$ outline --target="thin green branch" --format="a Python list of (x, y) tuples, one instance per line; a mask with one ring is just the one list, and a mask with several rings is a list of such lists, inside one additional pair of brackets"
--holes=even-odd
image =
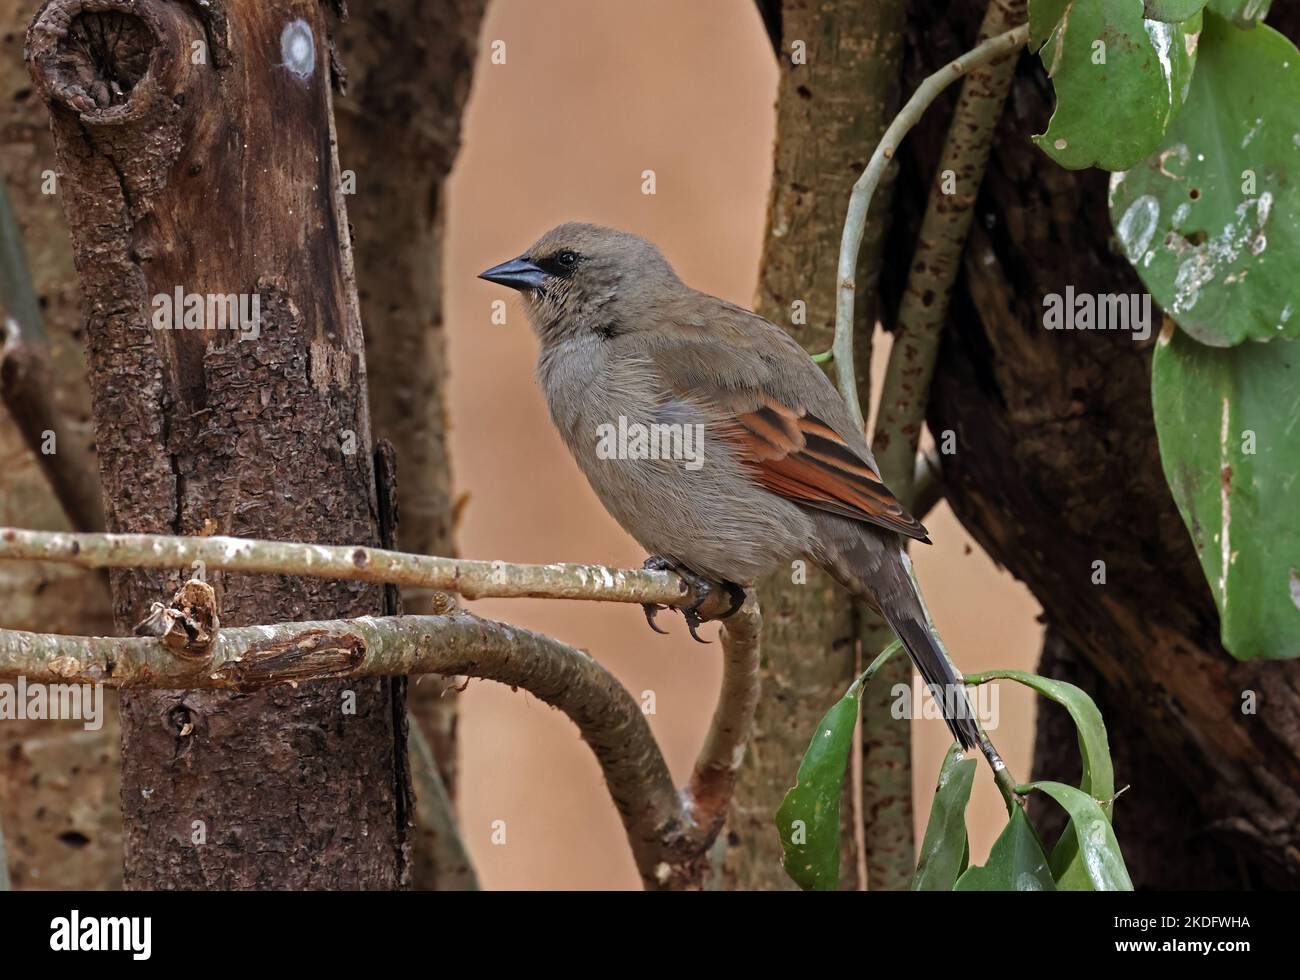
[(944, 499), (945, 491), (942, 480), (942, 470), (938, 455), (932, 452), (917, 454), (913, 486), (913, 496), (910, 511), (918, 520), (924, 521), (930, 512)]
[[(965, 83), (951, 122), (936, 181), (929, 198), (926, 219), (953, 205), (944, 196), (943, 175), (950, 168), (968, 183), (962, 203), (969, 208), (984, 169), (991, 130), (999, 117), (1014, 65), (1013, 53), (1027, 41), (1028, 25), (1006, 28), (1024, 19), (1023, 0), (991, 0), (980, 33), (989, 39), (934, 73), (922, 83), (887, 130), (851, 195), (841, 242), (834, 351), (839, 388), (860, 428), (865, 426), (857, 394), (853, 348), (856, 261), (871, 198), (902, 140), (938, 95), (957, 78), (1004, 59), (1003, 64), (984, 73), (995, 76), (985, 84)], [(863, 697), (861, 743), (871, 765), (864, 767), (863, 811), (869, 842), (868, 875), (872, 889), (906, 888), (915, 862), (912, 830), (910, 734), (893, 719), (891, 690), (899, 683), (911, 683), (911, 665), (897, 660), (881, 669), (877, 690)], [(936, 479), (917, 487), (916, 475), (926, 473), (916, 453), (937, 342), (922, 350), (907, 329), (908, 298), (920, 294), (910, 280), (879, 401), (873, 449), (880, 474), (907, 509), (929, 511), (942, 493)], [(892, 633), (878, 617), (864, 610), (860, 641), (865, 649), (878, 648)], [(981, 747), (1001, 789), (1010, 774), (986, 735)], [(927, 226), (923, 226), (917, 253), (908, 267), (913, 271), (935, 257), (922, 254), (928, 243)], [(950, 260), (954, 266), (965, 236), (965, 224)], [(921, 378), (916, 375), (917, 362), (929, 360)], [(947, 309), (946, 298), (937, 314), (941, 321)]]
[(857, 260), (872, 196), (905, 135), (913, 128), (936, 97), (951, 83), (974, 69), (1011, 53), (1025, 44), (1028, 38), (1028, 25), (1026, 24), (989, 39), (929, 76), (918, 88), (888, 128), (873, 153), (868, 165), (853, 187), (846, 215), (839, 256), (835, 338), (832, 350), (836, 366), (839, 389), (857, 425), (865, 430), (865, 423), (858, 398), (853, 355), (853, 315), (855, 300)]
[[(981, 26), (981, 35), (994, 35), (925, 81), (918, 93), (935, 81), (935, 95), (954, 76), (980, 68), (979, 74), (964, 84), (950, 123), (924, 217), (899, 312), (897, 328), (882, 387), (872, 445), (880, 474), (906, 508), (914, 507), (918, 447), (940, 340), (951, 294), (995, 132), (1017, 63), (1010, 55), (1027, 41), (1027, 23), (1007, 30), (1007, 25), (1024, 20), (1024, 0), (991, 0)], [(1015, 783), (986, 733), (979, 745), (1004, 796)]]

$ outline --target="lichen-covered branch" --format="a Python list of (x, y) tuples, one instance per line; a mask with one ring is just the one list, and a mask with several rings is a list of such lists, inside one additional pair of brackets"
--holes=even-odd
[[(975, 49), (929, 77), (918, 89), (918, 97), (933, 82), (936, 86), (925, 105), (952, 79), (947, 74), (969, 72), (950, 122), (899, 311), (897, 329), (881, 390), (872, 448), (882, 477), (905, 507), (913, 507), (918, 447), (936, 358), (952, 290), (993, 138), (1015, 68), (1015, 50), (1026, 42), (1025, 0), (991, 0), (980, 28), (981, 42)], [(1015, 800), (1014, 781), (986, 733), (980, 746), (1009, 805)], [(864, 714), (864, 725), (887, 724), (879, 704), (871, 704)]]
[(693, 813), (695, 838), (703, 847), (712, 842), (725, 821), (738, 774), (752, 733), (760, 689), (758, 646), (762, 619), (752, 593), (736, 615), (726, 620), (722, 629), (723, 651), (723, 676), (717, 706), (687, 789), (687, 797)]
[[(139, 534), (79, 534), (0, 528), (0, 560), (17, 559), (66, 563), (89, 568), (189, 568), (200, 562), (207, 571), (276, 574), (410, 586), (460, 594), (469, 599), (496, 597), (530, 597), (687, 605), (694, 593), (672, 572), (612, 569), (597, 564), (522, 564), (425, 556), (368, 547), (314, 545), (228, 537), (191, 537)], [(730, 602), (718, 591), (700, 608), (703, 616), (722, 611)]]
[(1006, 56), (1025, 44), (1028, 38), (1027, 23), (992, 37), (929, 76), (918, 88), (888, 128), (873, 153), (868, 165), (853, 187), (844, 225), (839, 256), (835, 337), (833, 351), (840, 391), (859, 427), (864, 428), (863, 416), (858, 398), (853, 355), (853, 330), (855, 295), (855, 274), (858, 256), (872, 196), (902, 140), (934, 100), (949, 84), (975, 69)]
[[(456, 610), (440, 616), (386, 617), (204, 630), (204, 643), (184, 650), (168, 638), (74, 637), (0, 629), (0, 678), (23, 676), (30, 682), (89, 683), (156, 689), (228, 689), (241, 691), (321, 679), (432, 673), (487, 678), (525, 689), (573, 718), (599, 760), (647, 888), (699, 887), (708, 865), (707, 853), (722, 825), (753, 725), (759, 690), (759, 609), (752, 595), (722, 626), (723, 677), (717, 709), (686, 792), (678, 794), (639, 705), (614, 677), (588, 655), (542, 635)], [(683, 604), (692, 595), (674, 574), (579, 565), (511, 565), (500, 562), (464, 562), (368, 548), (331, 547), (227, 538), (185, 538), (149, 535), (64, 534), (0, 528), (0, 559), (60, 561), (91, 567), (184, 567), (202, 561), (209, 570), (287, 574), (422, 586), (477, 596), (524, 596)], [(729, 601), (719, 595), (702, 609), (717, 612)]]
[(54, 684), (100, 683), (118, 687), (249, 690), (316, 679), (430, 673), (486, 678), (524, 689), (570, 716), (597, 757), (647, 888), (677, 888), (698, 885), (706, 865), (706, 853), (718, 829), (750, 727), (757, 694), (758, 613), (751, 599), (724, 630), (725, 664), (722, 699), (688, 794), (678, 794), (641, 707), (613, 676), (586, 653), (520, 627), (486, 620), (460, 610), (446, 615), (352, 619), (222, 629), (202, 659), (179, 657), (159, 638), (76, 637), (0, 629), (0, 677)]
[[(970, 76), (964, 83), (946, 137), (899, 308), (895, 340), (882, 387), (872, 447), (880, 471), (895, 494), (907, 507), (912, 495), (915, 462), (939, 341), (995, 130), (1015, 68), (1014, 49), (1024, 42), (1025, 0), (991, 0), (979, 33), (985, 40), (967, 57)], [(989, 53), (978, 61), (973, 56), (982, 50)]]
[[(853, 348), (856, 262), (872, 196), (902, 140), (936, 98), (951, 82), (968, 73), (975, 73), (965, 85), (949, 128), (948, 142), (926, 213), (944, 214), (949, 204), (943, 192), (943, 172), (951, 168), (966, 182), (971, 206), (1014, 63), (1013, 53), (1028, 40), (1021, 0), (993, 0), (981, 30), (981, 43), (924, 80), (885, 133), (851, 195), (841, 241), (834, 352), (839, 388), (860, 427), (864, 424), (858, 398)], [(907, 887), (914, 863), (911, 794), (910, 733), (892, 717), (890, 692), (897, 683), (911, 682), (911, 665), (897, 659), (882, 669), (872, 690), (863, 694), (862, 743), (865, 756), (862, 802), (867, 841), (867, 874), (872, 888), (890, 890)], [(901, 316), (881, 394), (873, 450), (882, 477), (905, 507), (915, 508), (916, 440), (901, 439), (894, 430), (914, 426), (909, 412), (915, 407), (914, 431), (918, 438), (935, 351), (917, 353)], [(864, 653), (884, 647), (892, 633), (876, 616), (865, 620), (860, 639)], [(984, 750), (1000, 786), (1007, 773), (990, 742)], [(930, 369), (916, 377), (913, 362), (928, 357)], [(927, 240), (924, 230), (912, 270), (918, 269)], [(954, 268), (970, 217), (967, 213), (952, 263)], [(947, 303), (936, 314), (941, 325)], [(923, 303), (933, 298), (916, 291)]]

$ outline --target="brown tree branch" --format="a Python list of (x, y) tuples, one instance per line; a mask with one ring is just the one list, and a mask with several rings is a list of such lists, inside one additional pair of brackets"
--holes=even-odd
[(717, 706), (687, 789), (687, 798), (694, 820), (693, 837), (703, 850), (708, 848), (725, 821), (738, 774), (752, 733), (760, 691), (759, 657), (758, 652), (761, 618), (757, 602), (751, 592), (741, 610), (725, 621), (722, 629), (723, 651), (723, 676)]
[(105, 527), (103, 506), (95, 462), (85, 442), (69, 427), (53, 400), (55, 388), (48, 341), (28, 270), (21, 234), (13, 215), (6, 188), (0, 182), (0, 396), (74, 529), (81, 531), (100, 531)]
[(872, 448), (882, 474), (906, 507), (911, 501), (917, 451), (939, 342), (993, 138), (1016, 65), (1016, 50), (1025, 43), (1024, 0), (991, 0), (980, 29), (981, 45), (929, 78), (941, 77), (959, 64), (971, 77), (963, 84), (932, 185), (899, 311), (897, 329), (882, 388)]
[[(371, 618), (222, 629), (204, 648), (205, 656), (181, 655), (163, 639), (71, 637), (0, 629), (0, 676), (50, 683), (101, 683), (116, 687), (250, 690), (286, 682), (424, 673), (481, 677), (523, 688), (570, 715), (598, 757), (647, 888), (699, 888), (708, 867), (708, 851), (721, 828), (750, 735), (759, 693), (759, 637), (762, 618), (752, 595), (722, 626), (723, 677), (716, 711), (686, 792), (677, 793), (641, 708), (611, 674), (585, 654), (540, 634), (455, 611), (443, 616)], [(515, 565), (424, 557), (370, 548), (347, 548), (235, 539), (39, 532), (0, 528), (0, 559), (44, 560), (94, 567), (185, 567), (201, 561), (208, 571), (260, 572), (423, 586), (473, 597), (521, 596), (683, 604), (692, 600), (690, 590), (672, 573), (610, 569), (591, 565)], [(706, 602), (702, 611), (720, 613), (728, 600), (719, 596)]]
[(222, 629), (201, 659), (178, 656), (161, 638), (74, 637), (0, 629), (0, 678), (25, 677), (28, 683), (67, 684), (89, 683), (135, 688), (253, 690), (281, 683), (297, 684), (311, 680), (432, 673), (486, 678), (524, 689), (570, 716), (597, 757), (647, 888), (697, 887), (707, 866), (706, 854), (720, 826), (748, 733), (757, 696), (758, 614), (752, 598), (723, 630), (724, 664), (723, 696), (687, 793), (678, 794), (641, 707), (612, 674), (584, 652), (514, 625), (489, 621), (459, 610), (443, 616), (378, 617)]
[[(465, 847), (455, 819), (455, 807), (445, 785), (428, 741), (414, 717), (408, 718), (408, 751), (416, 797), (416, 816), (418, 825), (431, 839), (429, 858), (435, 866), (435, 882), (439, 891), (476, 891), (480, 889), (477, 875)], [(417, 861), (415, 874), (418, 884), (419, 874)]]

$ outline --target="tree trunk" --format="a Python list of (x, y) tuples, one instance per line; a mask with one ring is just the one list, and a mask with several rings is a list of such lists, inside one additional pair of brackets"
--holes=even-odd
[[(1051, 332), (1042, 328), (1042, 297), (1071, 285), (1080, 293), (1140, 293), (1141, 283), (1112, 241), (1103, 171), (1063, 171), (1029, 142), (1028, 135), (1044, 131), (1052, 105), (1051, 89), (1035, 57), (1022, 59), (984, 185), (931, 395), (929, 427), (957, 433), (957, 453), (944, 458), (945, 483), (954, 512), (989, 554), (1025, 582), (1042, 605), (1051, 636), (1043, 668), (1077, 682), (1097, 698), (1110, 728), (1119, 784), (1132, 786), (1115, 808), (1116, 829), (1138, 887), (1238, 887), (1250, 881), (1295, 887), (1300, 877), (1300, 662), (1237, 663), (1221, 648), (1212, 597), (1162, 475), (1150, 405), (1150, 340), (1136, 344), (1126, 332)], [(966, 48), (983, 3), (956, 0), (912, 18), (907, 72), (910, 84)], [(914, 189), (927, 186), (942, 135), (942, 108), (934, 108), (903, 158), (904, 202), (924, 200)], [(1077, 770), (1077, 751), (1052, 711), (1041, 712), (1035, 775), (1065, 778)], [(901, 210), (896, 254), (908, 256), (917, 216), (909, 204)], [(1167, 855), (1191, 848), (1205, 856), (1197, 869)], [(1259, 714), (1242, 712), (1246, 691), (1259, 692)], [(1105, 561), (1105, 584), (1092, 584), (1095, 561)], [(1282, 6), (1273, 20), (1295, 23), (1297, 16)], [(907, 270), (894, 268), (887, 277), (897, 289)]]
[[(0, 823), (6, 834), (12, 883), (15, 888), (84, 889), (121, 887), (121, 824), (119, 800), (117, 693), (105, 690), (103, 725), (88, 731), (80, 721), (9, 721), (0, 726)], [(32, 83), (21, 58), (24, 29), (37, 5), (36, 0), (0, 0), (0, 169), (23, 240), (30, 278), (48, 342), (51, 365), (50, 395), (62, 419), (83, 442), (91, 431), (90, 397), (85, 378), (85, 356), (72, 251), (59, 202), (57, 182), (48, 180), (57, 165), (46, 112), (39, 99), (32, 98)], [(99, 573), (55, 564), (18, 562), (0, 565), (0, 627), (101, 636), (112, 628), (108, 589)], [(0, 407), (0, 525), (65, 531), (69, 525), (34, 455), (6, 410)]]
[[(49, 0), (28, 31), (28, 64), (49, 110), (64, 183), (62, 196), (84, 294), (89, 375), (108, 524), (115, 531), (242, 536), (374, 545), (379, 539), (362, 336), (336, 159), (324, 11), (311, 0), (242, 0), (193, 6), (154, 0)], [(405, 756), (403, 682), (374, 679), (289, 685), (239, 696), (206, 692), (136, 692), (122, 697), (126, 885), (137, 888), (398, 888), (408, 881), (409, 776)], [(235, 625), (379, 613), (383, 589), (365, 584), (212, 574), (224, 624)], [(112, 575), (117, 629), (127, 632), (180, 582), (178, 574), (126, 571)], [(170, 329), (165, 300), (177, 293), (197, 297), (242, 295), (259, 315), (220, 326), (210, 309), (196, 329)]]
[[(782, 34), (774, 40), (780, 69), (774, 170), (756, 311), (787, 330), (812, 354), (829, 349), (834, 331), (834, 304), (839, 244), (849, 193), (895, 109), (904, 4), (895, 0), (837, 0), (827, 3), (788, 0), (764, 5), (765, 23)], [(775, 573), (758, 584), (764, 616), (762, 683), (753, 743), (740, 773), (729, 825), (728, 880), (738, 888), (793, 888), (781, 865), (782, 848), (773, 819), (822, 714), (844, 694), (853, 679), (858, 622), (851, 599), (817, 568), (809, 568), (805, 577), (792, 568)], [(864, 242), (858, 280), (859, 294), (873, 297), (883, 236), (883, 221), (871, 221)], [(853, 808), (843, 808), (844, 838), (841, 879), (848, 888), (859, 885)], [(859, 303), (859, 337), (868, 339), (875, 316), (874, 303)], [(860, 344), (862, 364), (869, 363), (870, 344)]]
[[(397, 451), (401, 518), (397, 541), (402, 550), (425, 554), (454, 554), (450, 465), (447, 453), (444, 392), (447, 369), (442, 304), (442, 247), (445, 219), (444, 184), (458, 151), (463, 108), (470, 86), (485, 0), (453, 0), (429, 6), (417, 0), (378, 0), (357, 6), (338, 32), (338, 49), (346, 71), (347, 89), (337, 103), (341, 166), (354, 177), (355, 188), (349, 200), (362, 319), (366, 326), (372, 419), (376, 439), (390, 439)], [(449, 796), (454, 800), (457, 777), (457, 690), (454, 682), (429, 675), (410, 684), (409, 710), (428, 740)], [(460, 880), (455, 870), (437, 868), (432, 828), (419, 827), (414, 842), (414, 883), (417, 888), (446, 888)], [(428, 591), (405, 589), (402, 596), (404, 612), (422, 614), (433, 611)]]

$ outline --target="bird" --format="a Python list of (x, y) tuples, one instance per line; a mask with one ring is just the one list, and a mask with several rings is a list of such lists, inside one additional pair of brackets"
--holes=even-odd
[[(717, 583), (732, 600), (723, 618), (735, 612), (758, 577), (801, 560), (813, 562), (882, 615), (901, 641), (963, 750), (979, 747), (981, 736), (960, 674), (947, 657), (929, 621), (904, 545), (907, 540), (931, 543), (926, 530), (885, 486), (866, 440), (827, 375), (788, 333), (756, 313), (685, 285), (654, 243), (626, 231), (572, 221), (548, 230), (522, 254), (481, 272), (479, 278), (518, 291), (539, 347), (536, 375), (555, 426), (604, 508), (649, 554), (644, 567), (675, 571), (694, 590), (695, 600), (681, 610), (693, 638), (701, 621), (698, 610)], [(659, 633), (656, 605), (645, 606), (647, 622)]]

